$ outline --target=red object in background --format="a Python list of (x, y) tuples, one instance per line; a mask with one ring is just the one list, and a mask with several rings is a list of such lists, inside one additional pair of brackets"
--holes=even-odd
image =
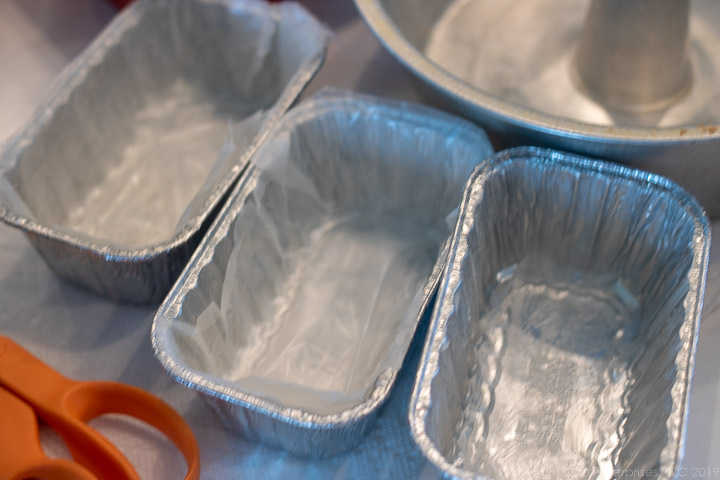
[(131, 0), (111, 0), (112, 3), (119, 9), (121, 9), (133, 1)]

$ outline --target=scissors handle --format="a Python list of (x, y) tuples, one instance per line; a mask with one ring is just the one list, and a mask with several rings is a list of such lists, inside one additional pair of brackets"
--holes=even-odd
[[(159, 398), (139, 388), (120, 383), (95, 381), (97, 382), (83, 382), (76, 386), (66, 397), (66, 407), (68, 414), (84, 423), (103, 414), (121, 414), (136, 418), (154, 427), (167, 436), (180, 451), (186, 460), (187, 468), (186, 480), (198, 480), (200, 471), (199, 450), (192, 431), (177, 412)], [(92, 429), (85, 427), (94, 435), (100, 435)]]
[(63, 459), (48, 459), (43, 452), (40, 442), (36, 417), (31, 407), (14, 395), (0, 387), (0, 410), (3, 419), (2, 423), (3, 427), (0, 431), (0, 480), (23, 480), (27, 479), (52, 480), (98, 480), (96, 476), (92, 475), (88, 470), (79, 465)]
[(18, 474), (10, 478), (13, 480), (100, 480), (84, 468), (79, 465), (67, 460), (59, 459), (46, 459), (24, 470), (20, 470)]
[[(47, 405), (59, 406), (62, 396), (77, 383), (61, 375), (7, 337), (0, 336), (0, 385), (23, 399), (28, 403), (40, 403)], [(27, 399), (33, 399), (33, 402), (27, 401)]]
[(155, 427), (166, 435), (178, 448), (186, 459), (188, 470), (185, 480), (197, 480), (199, 476), (199, 451), (193, 433), (181, 417), (169, 406), (157, 397), (136, 387), (112, 382), (80, 382), (66, 378), (45, 364), (7, 337), (0, 336), (0, 385), (24, 401), (64, 439), (74, 459), (100, 478), (126, 479), (139, 480), (139, 476), (122, 453), (103, 436), (85, 423), (91, 419), (104, 414), (117, 413), (135, 417)]

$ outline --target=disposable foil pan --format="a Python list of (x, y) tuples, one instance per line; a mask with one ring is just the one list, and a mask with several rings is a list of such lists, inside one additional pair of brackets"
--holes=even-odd
[(173, 284), (265, 132), (290, 106), (321, 65), (329, 34), (303, 8), (291, 2), (273, 6), (253, 0), (141, 0), (126, 8), (87, 49), (62, 74), (47, 101), (3, 153), (0, 219), (24, 231), (51, 268), (69, 281), (118, 300), (134, 302), (160, 301)]
[(202, 393), (229, 427), (244, 435), (301, 455), (330, 456), (355, 447), (370, 429), (396, 378), (421, 314), (434, 292), (447, 251), (446, 242), (463, 187), (474, 166), (492, 151), (484, 133), (470, 123), (418, 106), (382, 102), (366, 97), (338, 92), (316, 96), (290, 112), (253, 157), (253, 165), (153, 320), (152, 340), (158, 359), (177, 381)]
[(467, 186), (412, 397), (409, 415), (413, 435), (428, 459), (448, 475), (461, 478), (631, 478), (639, 476), (674, 479), (680, 465), (710, 243), (709, 223), (694, 198), (663, 177), (548, 150), (524, 148), (500, 152), (476, 169)]

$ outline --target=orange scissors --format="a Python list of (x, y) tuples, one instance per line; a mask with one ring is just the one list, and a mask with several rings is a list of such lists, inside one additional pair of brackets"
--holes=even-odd
[[(90, 382), (75, 381), (62, 376), (7, 337), (0, 336), (0, 480), (22, 480), (29, 479), (52, 480), (140, 480), (139, 476), (124, 455), (104, 437), (85, 423), (102, 414), (117, 413), (135, 417), (160, 430), (172, 441), (184, 456), (189, 468), (185, 480), (197, 480), (199, 476), (199, 452), (194, 435), (182, 418), (169, 406), (158, 398), (138, 388), (119, 383), (94, 381)], [(39, 438), (37, 417), (41, 418), (62, 437), (75, 461), (48, 458), (43, 452)]]

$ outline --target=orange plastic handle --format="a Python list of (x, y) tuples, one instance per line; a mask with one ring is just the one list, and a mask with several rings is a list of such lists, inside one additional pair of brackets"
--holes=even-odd
[(40, 442), (36, 417), (30, 406), (3, 388), (0, 388), (0, 412), (2, 419), (0, 433), (0, 480), (23, 480), (27, 479), (54, 480), (98, 480), (96, 476), (92, 475), (88, 470), (77, 464), (61, 459), (48, 459), (43, 452)]
[[(0, 336), (0, 385), (25, 402), (64, 439), (74, 459), (98, 478), (139, 480), (139, 476), (123, 454), (103, 436), (85, 424), (91, 419), (107, 413), (119, 413), (137, 418), (153, 426), (165, 434), (176, 446), (186, 459), (188, 470), (185, 480), (197, 480), (199, 476), (199, 452), (194, 435), (182, 418), (169, 406), (157, 397), (130, 385), (111, 382), (81, 382), (70, 380), (52, 369), (7, 337)], [(25, 447), (19, 444), (10, 444), (8, 452), (14, 452)]]

